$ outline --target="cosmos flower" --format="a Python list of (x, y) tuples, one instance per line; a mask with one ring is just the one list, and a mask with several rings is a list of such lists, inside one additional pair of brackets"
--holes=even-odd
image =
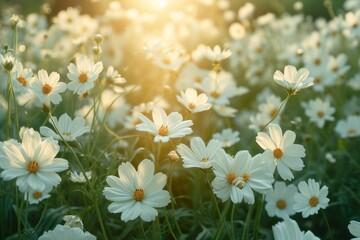
[(360, 136), (360, 116), (358, 115), (349, 115), (345, 120), (343, 119), (338, 121), (336, 125), (335, 130), (340, 136), (342, 138), (348, 138)]
[(205, 142), (199, 137), (195, 137), (191, 139), (190, 144), (191, 148), (187, 147), (184, 143), (177, 146), (177, 151), (180, 155), (183, 161), (184, 168), (190, 168), (194, 167), (203, 169), (207, 169), (211, 167), (214, 159), (214, 156), (221, 148), (219, 141), (215, 140), (211, 140), (206, 147)]
[[(85, 178), (83, 173), (81, 172), (79, 173), (75, 171), (71, 172), (70, 171), (70, 175), (69, 177), (70, 181), (74, 182), (75, 183), (84, 183), (86, 182), (86, 178)], [(91, 179), (92, 175), (92, 171), (88, 171), (84, 173), (86, 174), (86, 175), (89, 180)]]
[(41, 201), (50, 197), (50, 194), (49, 194), (53, 188), (52, 186), (46, 186), (44, 190), (40, 191), (32, 189), (29, 191), (24, 193), (25, 199), (26, 201), (27, 199), (30, 204), (37, 204)]
[(262, 132), (257, 133), (256, 141), (259, 145), (259, 146), (265, 150), (263, 154), (264, 159), (271, 162), (274, 168), (276, 167), (281, 178), (285, 180), (290, 180), (294, 178), (294, 176), (291, 170), (299, 171), (303, 169), (304, 165), (301, 158), (305, 156), (305, 150), (303, 146), (298, 144), (294, 144), (295, 139), (296, 135), (293, 131), (287, 130), (283, 136), (280, 126), (276, 124), (269, 124), (269, 134)]
[(295, 193), (294, 199), (295, 201), (294, 210), (302, 213), (302, 217), (305, 218), (309, 217), (311, 215), (318, 213), (319, 209), (324, 209), (327, 207), (330, 200), (327, 198), (328, 192), (328, 187), (324, 186), (320, 189), (320, 184), (313, 179), (309, 179), (307, 183), (305, 181), (301, 181), (298, 185), (299, 193)]
[(284, 69), (284, 73), (278, 70), (275, 72), (273, 77), (275, 81), (276, 82), (280, 85), (284, 87), (288, 90), (289, 94), (293, 95), (295, 94), (302, 89), (312, 86), (314, 84), (313, 81), (314, 79), (311, 77), (309, 77), (309, 72), (307, 69), (303, 68), (297, 70), (296, 67), (290, 65), (286, 65)]
[(232, 146), (241, 140), (240, 139), (239, 135), (241, 134), (237, 131), (232, 130), (231, 128), (226, 128), (228, 129), (224, 129), (219, 133), (214, 133), (212, 138), (218, 140), (223, 148), (227, 148)]
[(335, 111), (335, 108), (331, 107), (329, 101), (322, 101), (321, 99), (317, 98), (314, 100), (310, 100), (307, 104), (306, 102), (303, 106), (305, 109), (305, 114), (309, 117), (311, 122), (313, 122), (320, 128), (321, 128), (325, 125), (325, 121), (333, 121), (334, 117), (332, 116)]
[(62, 225), (58, 224), (53, 230), (46, 231), (43, 235), (39, 237), (39, 240), (62, 240), (66, 239), (71, 240), (69, 239), (84, 240), (96, 240), (96, 237), (88, 232), (84, 232), (79, 228), (73, 228), (69, 226), (65, 225)]
[(296, 213), (297, 212), (293, 209), (294, 201), (294, 195), (297, 191), (297, 187), (291, 184), (287, 186), (286, 186), (285, 182), (275, 182), (274, 187), (274, 189), (266, 194), (266, 199), (265, 197), (266, 203), (265, 208), (269, 216), (272, 217), (276, 216), (285, 219), (292, 215)]
[(33, 75), (32, 70), (28, 68), (24, 68), (21, 62), (17, 61), (16, 60), (15, 65), (12, 71), (12, 77), (14, 85), (14, 89), (17, 91), (21, 93), (25, 93), (29, 91), (29, 88), (33, 79)]
[(183, 121), (183, 118), (181, 114), (177, 112), (173, 112), (168, 115), (166, 113), (162, 108), (156, 106), (153, 108), (152, 115), (153, 121), (150, 120), (145, 116), (141, 113), (139, 113), (139, 117), (142, 122), (136, 126), (136, 130), (141, 131), (145, 131), (150, 133), (155, 136), (154, 139), (155, 142), (168, 142), (172, 138), (178, 138), (192, 133), (192, 129), (189, 127), (193, 125), (193, 123), (191, 120), (187, 120)]
[(321, 239), (317, 237), (310, 231), (305, 232), (301, 231), (296, 221), (293, 220), (289, 218), (287, 218), (282, 222), (280, 222), (273, 226), (272, 228), (275, 240), (319, 240)]
[(352, 240), (360, 240), (360, 222), (352, 220), (348, 226), (348, 228), (349, 232), (356, 238), (352, 238)]
[(94, 61), (88, 58), (84, 55), (81, 55), (76, 58), (76, 64), (72, 63), (69, 64), (68, 69), (67, 78), (71, 81), (68, 85), (68, 88), (75, 93), (82, 94), (89, 90), (91, 90), (94, 86), (94, 81), (98, 80), (99, 75), (103, 69), (103, 63), (101, 62), (94, 63)]
[(211, 184), (216, 195), (219, 198), (224, 202), (230, 198), (233, 203), (239, 203), (243, 200), (249, 204), (253, 204), (255, 201), (253, 190), (263, 194), (270, 190), (271, 190), (274, 179), (271, 171), (269, 171), (267, 163), (263, 161), (262, 156), (259, 154), (252, 158), (248, 151), (241, 151), (237, 152), (234, 158), (227, 154), (226, 154), (224, 150), (220, 150), (216, 154), (212, 165), (215, 173), (215, 178)]
[(206, 111), (210, 109), (211, 108), (211, 104), (207, 102), (208, 98), (205, 93), (202, 93), (198, 95), (196, 90), (192, 88), (187, 88), (184, 94), (183, 90), (180, 92), (181, 96), (176, 96), (178, 101), (188, 110), (193, 113)]
[(59, 82), (60, 78), (60, 75), (56, 72), (52, 72), (49, 76), (46, 70), (42, 69), (38, 71), (38, 73), (37, 77), (32, 82), (30, 87), (35, 93), (40, 103), (49, 107), (51, 103), (55, 104), (59, 104), (62, 100), (60, 93), (64, 92), (67, 88), (65, 83), (61, 82)]
[(231, 52), (229, 49), (225, 49), (221, 50), (220, 46), (216, 45), (213, 49), (207, 45), (203, 52), (204, 57), (209, 60), (213, 62), (218, 63), (230, 57), (231, 56)]
[(63, 218), (64, 222), (65, 221), (64, 225), (67, 226), (69, 226), (73, 228), (78, 228), (82, 230), (83, 230), (83, 224), (81, 218), (75, 215), (65, 215)]
[(108, 176), (106, 180), (110, 187), (105, 187), (103, 193), (106, 199), (113, 201), (108, 207), (109, 212), (116, 213), (121, 213), (121, 219), (126, 222), (130, 220), (133, 220), (140, 216), (143, 221), (153, 221), (158, 214), (156, 208), (167, 206), (170, 201), (170, 197), (169, 192), (163, 189), (166, 184), (166, 175), (162, 173), (156, 173), (154, 176), (154, 164), (150, 160), (144, 159), (138, 166), (138, 171), (136, 171), (132, 164), (128, 162), (121, 164), (118, 169), (119, 177), (112, 176)]
[[(59, 120), (55, 117), (53, 117), (54, 122), (54, 123), (51, 120), (48, 121), (54, 126), (55, 122), (55, 125), (58, 130), (61, 134), (65, 141), (73, 141), (78, 137), (90, 131), (90, 126), (86, 126), (85, 123), (86, 125), (85, 119), (81, 117), (77, 117), (73, 120), (65, 113), (60, 116)], [(43, 136), (47, 137), (51, 137), (55, 139), (56, 140), (62, 140), (62, 139), (57, 133), (51, 129), (45, 126), (41, 126), (40, 128), (40, 132)]]
[(22, 193), (32, 190), (43, 191), (48, 186), (56, 186), (60, 183), (61, 179), (57, 173), (68, 169), (68, 161), (64, 159), (55, 157), (60, 149), (58, 142), (51, 138), (47, 138), (42, 141), (40, 134), (32, 129), (26, 129), (23, 134), (22, 143), (19, 143), (13, 140), (4, 142), (3, 145), (3, 151), (6, 155), (6, 158), (1, 160), (1, 166), (4, 170), (2, 171), (0, 176), (5, 180), (11, 180), (16, 178), (16, 183)]
[(6, 71), (11, 71), (13, 69), (15, 62), (15, 57), (10, 52), (6, 53), (4, 56), (1, 54), (0, 53), (1, 63), (3, 67)]

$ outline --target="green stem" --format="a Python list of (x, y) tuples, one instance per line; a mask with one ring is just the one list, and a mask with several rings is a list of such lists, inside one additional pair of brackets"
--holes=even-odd
[(254, 205), (251, 205), (247, 215), (244, 228), (243, 232), (242, 239), (249, 239), (249, 227), (251, 219), (252, 213), (253, 213)]
[(324, 218), (328, 231), (329, 235), (331, 240), (333, 240), (332, 234), (332, 230), (331, 229), (327, 218), (323, 209), (321, 209), (322, 214)]
[(16, 209), (17, 217), (17, 221), (18, 227), (17, 225), (18, 231), (18, 240), (22, 239), (21, 228), (21, 211), (19, 205), (19, 195), (17, 186), (15, 185), (16, 202)]
[(157, 171), (160, 165), (160, 158), (161, 152), (162, 142), (160, 142), (162, 141), (158, 142), (157, 147), (157, 149), (155, 157), (155, 172)]
[(274, 119), (275, 119), (285, 104), (287, 103), (291, 96), (291, 94), (288, 94), (286, 98), (284, 99), (274, 115), (270, 120), (270, 121), (265, 124), (260, 130), (261, 133)]
[(171, 234), (173, 238), (173, 239), (177, 240), (177, 239), (173, 231), (169, 221), (166, 209), (166, 207), (164, 207), (165, 218)]
[(18, 114), (18, 110), (17, 105), (16, 98), (12, 82), (11, 72), (9, 70), (8, 72), (8, 79), (10, 84), (10, 88), (11, 94), (13, 97), (14, 107), (15, 112), (16, 134), (18, 134), (20, 129), (19, 126)]
[(6, 138), (9, 139), (10, 139), (10, 134), (11, 118), (11, 89), (10, 85), (11, 87), (10, 79), (8, 78), (9, 83), (8, 81), (7, 96), (7, 103), (8, 103), (7, 107), (7, 111), (6, 126)]
[(170, 166), (169, 173), (169, 179), (168, 188), (170, 195), (171, 201), (171, 205), (172, 213), (174, 217), (175, 227), (176, 225), (177, 231), (178, 231), (180, 235), (184, 235), (183, 234), (180, 228), (176, 218), (175, 203), (175, 199), (172, 192), (172, 184), (173, 174), (174, 165), (172, 161)]
[(232, 237), (234, 240), (236, 239), (235, 235), (234, 220), (234, 216), (235, 208), (236, 204), (234, 203), (232, 203), (231, 218), (231, 225), (232, 233)]
[[(28, 218), (28, 213), (29, 197), (29, 192), (25, 193), (27, 194), (27, 198), (26, 202), (25, 213), (24, 230), (25, 234), (27, 232)], [(24, 193), (24, 197), (25, 199), (25, 195)]]
[(95, 205), (97, 217), (99, 222), (102, 233), (105, 240), (109, 240), (108, 239), (105, 228), (103, 222), (100, 212), (98, 204), (97, 199), (95, 199)]
[(334, 12), (333, 5), (331, 0), (324, 0), (324, 5), (328, 12), (331, 18), (334, 19), (336, 16)]
[(253, 238), (256, 239), (257, 239), (258, 229), (259, 229), (260, 221), (263, 209), (263, 205), (265, 198), (265, 197), (263, 194), (262, 197), (258, 205), (258, 208), (256, 212), (255, 222), (254, 229), (254, 233)]
[(146, 234), (144, 230), (143, 223), (141, 219), (142, 218), (138, 218), (140, 223), (142, 232), (145, 240), (147, 240)]

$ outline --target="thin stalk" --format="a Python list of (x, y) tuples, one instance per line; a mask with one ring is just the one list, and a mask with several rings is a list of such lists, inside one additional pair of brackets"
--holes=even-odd
[(258, 208), (256, 212), (255, 222), (254, 229), (254, 233), (253, 238), (256, 239), (257, 239), (258, 229), (259, 229), (260, 221), (263, 209), (263, 205), (265, 197), (263, 194), (262, 197), (258, 205)]
[(254, 205), (251, 205), (247, 215), (244, 228), (243, 232), (242, 239), (249, 239), (249, 227), (251, 219), (252, 213), (253, 213)]
[(171, 204), (172, 213), (174, 217), (175, 227), (176, 225), (177, 231), (178, 231), (180, 235), (184, 235), (183, 234), (180, 228), (176, 218), (175, 206), (175, 202), (176, 203), (173, 195), (172, 190), (173, 169), (174, 163), (173, 165), (172, 161), (169, 170), (169, 178), (168, 189), (170, 194)]
[[(6, 127), (6, 138), (9, 139), (10, 139), (10, 135), (11, 117), (11, 87), (12, 83), (11, 82), (11, 78), (8, 77), (7, 97), (7, 104), (8, 102), (7, 109)], [(10, 71), (8, 71), (8, 76), (10, 75)]]
[(35, 230), (41, 222), (44, 216), (47, 209), (48, 201), (48, 199), (45, 200), (45, 205), (40, 217), (40, 218), (37, 224), (34, 228)]
[(331, 240), (333, 240), (332, 234), (332, 230), (331, 229), (327, 218), (323, 209), (321, 209), (322, 214), (324, 218), (328, 231), (329, 235)]
[(10, 95), (14, 96), (13, 97), (14, 106), (15, 110), (15, 119), (16, 121), (15, 120), (16, 126), (16, 133), (19, 133), (19, 127), (18, 112), (16, 98), (14, 91), (12, 80), (11, 73), (12, 72), (8, 71), (8, 79), (10, 86)]
[(21, 228), (21, 211), (19, 205), (19, 201), (18, 199), (19, 195), (17, 186), (15, 185), (16, 202), (16, 206), (17, 220), (18, 240), (22, 239)]
[(100, 212), (97, 200), (97, 198), (95, 198), (95, 202), (94, 200), (96, 212), (97, 216), (100, 226), (103, 236), (105, 240), (109, 240), (108, 239), (105, 228), (103, 222)]
[(142, 218), (138, 218), (140, 223), (142, 232), (145, 240), (147, 240), (146, 234), (144, 230), (143, 223), (141, 219)]
[(173, 239), (177, 240), (177, 238), (173, 231), (169, 221), (166, 209), (166, 207), (164, 207), (165, 218), (171, 234), (173, 238)]
[(155, 157), (155, 171), (156, 173), (156, 169), (157, 171), (160, 165), (160, 160), (161, 148), (162, 142), (160, 142), (162, 141), (158, 142), (157, 147), (157, 149)]
[[(28, 231), (27, 230), (28, 220), (28, 213), (29, 197), (29, 192), (25, 193), (27, 194), (27, 197), (25, 211), (25, 217), (24, 232)], [(25, 199), (25, 195), (24, 193), (24, 197)]]
[(226, 230), (229, 237), (230, 239), (231, 237), (229, 230), (225, 224), (226, 218), (227, 213), (230, 207), (230, 205), (231, 201), (229, 200), (228, 200), (222, 213), (221, 218), (220, 226), (217, 232), (215, 239), (216, 240), (220, 239), (222, 231), (224, 227), (224, 224), (226, 229)]
[(330, 0), (324, 0), (324, 5), (328, 12), (331, 18), (334, 19), (336, 17), (333, 7), (332, 1)]
[(234, 239), (236, 239), (235, 235), (234, 220), (234, 216), (235, 208), (236, 204), (234, 203), (232, 203), (231, 218), (231, 223), (232, 235), (232, 239), (236, 240)]
[(260, 130), (261, 133), (274, 119), (275, 119), (285, 104), (287, 103), (291, 96), (291, 94), (288, 94), (286, 98), (284, 99), (274, 115), (270, 120), (270, 121), (265, 124)]

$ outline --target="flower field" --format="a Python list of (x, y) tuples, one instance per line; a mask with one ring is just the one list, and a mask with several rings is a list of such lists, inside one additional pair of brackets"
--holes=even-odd
[(18, 4), (7, 1), (1, 3), (0, 40), (0, 239), (105, 239), (260, 239), (265, 240), (360, 239), (360, 28), (360, 0), (320, 1), (317, 15), (311, 12), (317, 5), (308, 1), (270, 0), (265, 4), (258, 1), (204, 0), (102, 1), (86, 0), (58, 7), (59, 1), (43, 1), (37, 4)]

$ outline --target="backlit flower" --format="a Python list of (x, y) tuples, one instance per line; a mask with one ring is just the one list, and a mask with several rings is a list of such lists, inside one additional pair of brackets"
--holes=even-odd
[(291, 170), (298, 171), (302, 170), (304, 166), (303, 162), (301, 158), (305, 156), (305, 150), (303, 146), (298, 144), (294, 144), (295, 139), (296, 135), (293, 131), (287, 130), (283, 136), (280, 126), (275, 124), (269, 124), (269, 134), (262, 132), (257, 133), (256, 141), (259, 145), (259, 146), (265, 150), (263, 154), (265, 161), (271, 161), (274, 168), (276, 167), (281, 178), (285, 180), (290, 180), (294, 178), (294, 176)]
[(349, 232), (356, 238), (352, 238), (352, 240), (360, 240), (360, 222), (352, 220), (348, 226), (348, 228)]
[(284, 73), (278, 70), (275, 72), (273, 77), (276, 82), (280, 85), (286, 88), (290, 94), (294, 95), (295, 94), (302, 89), (312, 86), (314, 84), (313, 81), (314, 79), (311, 77), (309, 77), (309, 72), (307, 69), (303, 68), (297, 70), (296, 67), (290, 65), (286, 65), (284, 69)]
[(213, 134), (213, 138), (219, 141), (222, 147), (227, 148), (232, 146), (240, 141), (240, 136), (239, 138), (240, 133), (237, 131), (232, 130), (231, 128), (226, 128), (228, 129), (224, 129), (219, 133), (217, 133)]
[(225, 49), (221, 50), (220, 46), (216, 45), (212, 50), (212, 48), (208, 46), (205, 48), (203, 53), (204, 57), (213, 62), (218, 63), (230, 57), (231, 53), (232, 52), (228, 49)]
[(38, 75), (32, 83), (30, 87), (35, 93), (40, 103), (50, 107), (50, 103), (57, 104), (59, 104), (62, 100), (60, 93), (64, 92), (67, 88), (65, 83), (61, 82), (59, 82), (60, 78), (60, 75), (56, 72), (52, 72), (49, 76), (46, 70), (42, 69), (38, 71)]
[(319, 240), (321, 239), (317, 237), (310, 231), (305, 232), (301, 231), (296, 221), (293, 220), (289, 218), (287, 218), (282, 222), (280, 222), (273, 226), (272, 228), (275, 240)]
[(188, 110), (193, 113), (198, 112), (202, 112), (210, 109), (211, 105), (211, 104), (207, 102), (208, 98), (205, 93), (202, 93), (198, 95), (196, 90), (192, 88), (187, 88), (184, 94), (183, 90), (180, 92), (181, 96), (176, 96), (178, 101)]
[(118, 169), (119, 177), (112, 176), (108, 176), (106, 180), (110, 187), (105, 187), (103, 193), (107, 199), (113, 202), (108, 207), (109, 212), (116, 213), (121, 213), (121, 219), (126, 222), (130, 220), (133, 220), (140, 216), (143, 221), (153, 221), (158, 214), (155, 208), (164, 207), (170, 202), (170, 197), (169, 192), (163, 189), (166, 184), (166, 175), (162, 173), (156, 173), (154, 176), (154, 163), (146, 159), (141, 161), (138, 167), (138, 171), (136, 171), (132, 164), (128, 162), (121, 164)]
[(42, 191), (48, 186), (56, 186), (60, 183), (61, 179), (57, 172), (65, 171), (68, 167), (68, 161), (61, 158), (56, 158), (57, 153), (59, 152), (60, 148), (57, 142), (51, 138), (47, 138), (42, 141), (40, 134), (32, 129), (24, 130), (22, 142), (21, 144), (15, 141), (6, 141), (3, 145), (3, 150), (6, 155), (7, 159), (2, 161), (1, 166), (4, 170), (0, 175), (6, 180), (11, 180), (16, 178), (16, 184), (22, 192), (30, 191), (31, 189), (35, 190)]
[(360, 116), (356, 115), (349, 115), (345, 120), (343, 119), (338, 121), (336, 125), (335, 130), (340, 136), (341, 138), (345, 138), (356, 137), (360, 136)]
[(41, 191), (32, 189), (29, 191), (24, 193), (25, 199), (26, 201), (27, 199), (30, 204), (37, 204), (41, 201), (50, 197), (50, 194), (49, 194), (53, 188), (52, 186), (46, 186), (46, 188), (45, 189)]
[(88, 58), (84, 55), (81, 55), (76, 58), (76, 64), (73, 63), (69, 63), (67, 76), (71, 82), (68, 84), (68, 88), (75, 93), (82, 94), (89, 90), (91, 90), (94, 86), (94, 81), (98, 80), (99, 75), (103, 69), (103, 63), (101, 62), (94, 63), (94, 61)]
[(186, 144), (181, 144), (177, 146), (177, 151), (180, 155), (183, 161), (184, 168), (190, 168), (194, 167), (204, 169), (210, 168), (212, 163), (214, 159), (214, 156), (221, 148), (219, 141), (215, 140), (211, 140), (206, 147), (203, 140), (199, 137), (193, 137), (190, 142), (190, 148), (185, 145)]
[(83, 224), (81, 218), (75, 215), (65, 215), (63, 218), (64, 222), (65, 221), (64, 225), (66, 226), (70, 226), (72, 228), (78, 228), (82, 230), (83, 230)]
[(95, 236), (88, 232), (84, 232), (79, 228), (73, 228), (69, 226), (65, 225), (62, 225), (58, 224), (53, 230), (46, 231), (43, 235), (39, 237), (39, 240), (62, 240), (66, 239), (68, 240), (72, 239), (81, 240), (96, 240)]
[(142, 122), (136, 126), (136, 130), (141, 131), (145, 131), (150, 133), (155, 136), (154, 139), (155, 142), (168, 142), (172, 138), (179, 138), (192, 133), (192, 129), (189, 127), (193, 125), (193, 123), (191, 120), (187, 120), (183, 121), (183, 118), (181, 114), (177, 112), (173, 112), (168, 115), (166, 113), (162, 108), (156, 106), (153, 108), (152, 115), (153, 121), (149, 120), (147, 117), (140, 113), (139, 112), (139, 117)]
[[(75, 183), (85, 183), (86, 181), (86, 179), (83, 173), (81, 172), (79, 173), (75, 171), (71, 172), (70, 171), (70, 175), (69, 177), (70, 181), (74, 182)], [(86, 173), (85, 171), (86, 177), (87, 175), (88, 180), (90, 180), (92, 176), (92, 172), (91, 171), (87, 171)]]
[[(73, 120), (65, 113), (60, 116), (59, 120), (55, 117), (53, 117), (54, 123), (50, 120), (49, 121), (55, 128), (56, 127), (66, 142), (67, 141), (73, 141), (78, 137), (90, 131), (90, 126), (86, 126), (85, 123), (86, 125), (85, 119), (81, 117), (77, 117)], [(62, 139), (58, 134), (57, 132), (47, 127), (43, 126), (40, 127), (40, 132), (43, 136), (47, 137), (51, 137), (57, 140), (62, 140)], [(55, 122), (55, 126), (54, 125)]]
[(263, 194), (270, 190), (271, 190), (274, 179), (271, 170), (268, 169), (268, 164), (264, 162), (261, 155), (259, 154), (252, 158), (248, 151), (241, 151), (237, 152), (234, 158), (227, 154), (222, 149), (216, 153), (212, 164), (214, 169), (215, 177), (211, 184), (216, 195), (219, 198), (224, 202), (230, 198), (233, 203), (239, 203), (243, 200), (249, 204), (253, 204), (255, 201), (253, 190)]
[(330, 200), (327, 198), (328, 192), (328, 187), (324, 186), (320, 189), (320, 184), (313, 179), (309, 179), (307, 183), (305, 181), (301, 181), (298, 185), (299, 193), (296, 193), (294, 197), (295, 202), (294, 206), (294, 210), (302, 213), (302, 217), (305, 218), (309, 217), (310, 215), (317, 214), (320, 208), (323, 209), (327, 207)]

